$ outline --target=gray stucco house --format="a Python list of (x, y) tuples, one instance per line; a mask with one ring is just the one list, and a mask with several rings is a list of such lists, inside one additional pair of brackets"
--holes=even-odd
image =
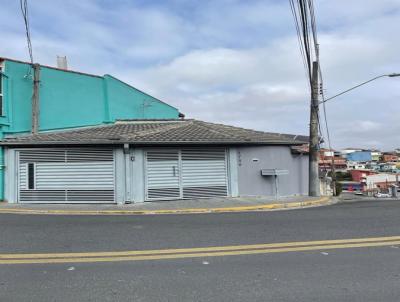
[(3, 139), (0, 143), (5, 149), (6, 173), (5, 199), (10, 203), (116, 203), (120, 204), (136, 202), (221, 196), (280, 196), (303, 195), (307, 194), (308, 164), (308, 157), (291, 147), (306, 143), (307, 137), (264, 132), (188, 119), (190, 120), (121, 120), (113, 124), (59, 131), (44, 132), (34, 135), (20, 135)]

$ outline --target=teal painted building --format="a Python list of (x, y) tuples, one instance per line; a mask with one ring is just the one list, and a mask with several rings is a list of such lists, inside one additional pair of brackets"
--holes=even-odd
[[(45, 66), (40, 66), (39, 101), (39, 131), (43, 131), (113, 123), (118, 119), (179, 119), (179, 110), (109, 75), (99, 76)], [(32, 126), (33, 67), (28, 63), (0, 57), (0, 138), (9, 135), (30, 133)], [(3, 149), (0, 148), (0, 201), (4, 195), (4, 167)]]

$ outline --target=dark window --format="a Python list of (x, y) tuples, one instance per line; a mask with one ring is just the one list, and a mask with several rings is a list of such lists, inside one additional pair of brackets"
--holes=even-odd
[(35, 168), (34, 163), (28, 163), (28, 189), (35, 189)]

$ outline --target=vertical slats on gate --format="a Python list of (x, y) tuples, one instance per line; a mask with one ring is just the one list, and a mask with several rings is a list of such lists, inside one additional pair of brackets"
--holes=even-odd
[[(19, 151), (19, 202), (52, 202), (85, 203), (89, 202), (104, 203), (110, 203), (114, 202), (114, 158), (112, 149), (39, 149), (23, 150)], [(35, 189), (30, 191), (27, 187), (27, 163), (35, 163)]]
[(181, 150), (183, 198), (213, 197), (214, 196), (227, 196), (228, 192), (227, 191), (227, 173), (226, 150), (223, 148), (215, 148), (211, 149), (185, 149)]
[(179, 171), (179, 154), (178, 150), (170, 150), (167, 149), (163, 150), (150, 150), (145, 152), (146, 160), (146, 165), (145, 169), (146, 175), (146, 200), (175, 199), (180, 198)]

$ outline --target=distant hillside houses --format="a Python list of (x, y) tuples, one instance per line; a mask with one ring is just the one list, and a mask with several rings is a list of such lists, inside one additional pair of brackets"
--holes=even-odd
[(332, 171), (344, 173), (350, 178), (342, 181), (341, 181), (343, 191), (362, 191), (369, 195), (377, 192), (389, 192), (393, 186), (400, 187), (399, 177), (400, 173), (400, 147), (393, 151), (385, 152), (378, 150), (368, 150), (361, 148), (346, 148), (342, 150), (334, 150), (321, 148), (320, 151), (320, 159), (319, 164), (321, 172), (327, 173)]

